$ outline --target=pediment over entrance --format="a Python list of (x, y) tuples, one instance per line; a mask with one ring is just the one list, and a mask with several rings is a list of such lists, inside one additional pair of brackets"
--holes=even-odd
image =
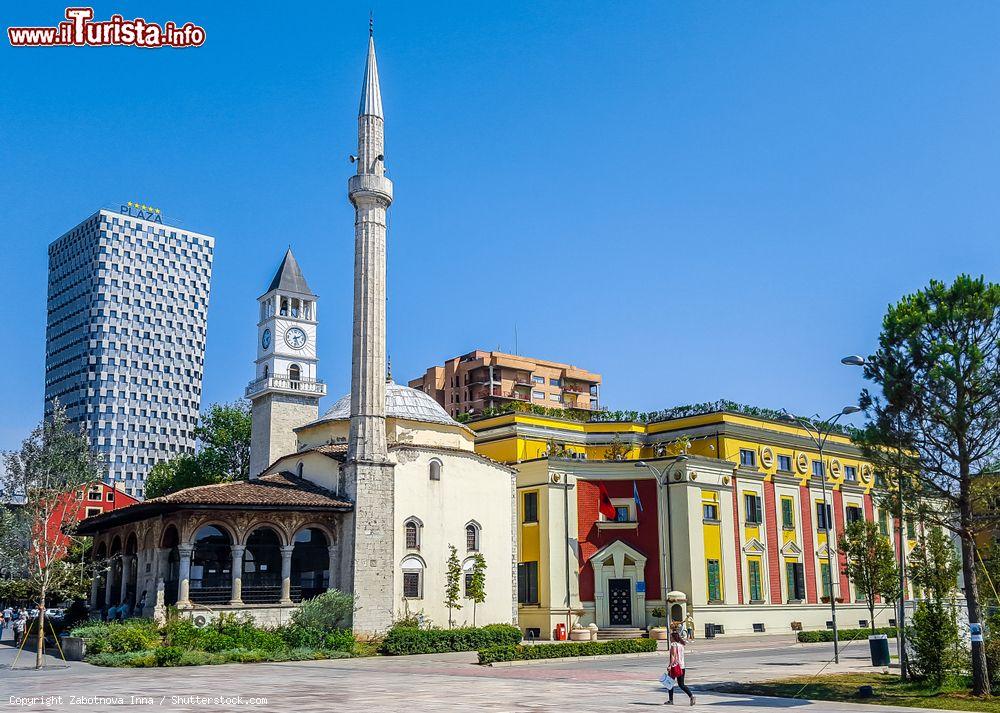
[(623, 577), (625, 566), (634, 566), (639, 572), (643, 572), (647, 559), (645, 555), (621, 540), (616, 540), (596, 552), (590, 559), (593, 566), (602, 567), (613, 567), (616, 577)]

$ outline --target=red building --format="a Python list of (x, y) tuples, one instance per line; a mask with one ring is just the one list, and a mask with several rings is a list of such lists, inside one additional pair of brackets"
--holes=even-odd
[(82, 486), (71, 493), (63, 496), (59, 506), (53, 509), (47, 528), (47, 541), (57, 543), (57, 549), (68, 548), (71, 542), (70, 538), (62, 531), (70, 525), (81, 521), (88, 517), (123, 508), (138, 503), (137, 499), (102, 482)]

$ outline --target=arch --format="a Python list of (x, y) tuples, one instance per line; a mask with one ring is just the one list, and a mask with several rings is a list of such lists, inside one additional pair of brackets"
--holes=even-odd
[(410, 516), (403, 522), (404, 538), (404, 548), (411, 550), (419, 550), (421, 545), (423, 523), (417, 516)]
[(465, 525), (466, 541), (466, 550), (472, 552), (478, 552), (481, 547), (481, 526), (475, 520), (471, 520)]
[(437, 458), (432, 458), (429, 462), (429, 479), (439, 481), (441, 478), (441, 473), (443, 468), (443, 464), (441, 460)]
[(249, 533), (246, 539), (246, 548), (243, 556), (242, 587), (243, 601), (247, 603), (275, 603), (280, 601), (282, 578), (281, 548), (283, 544), (282, 536), (274, 527), (267, 524), (262, 524), (254, 527)]
[(263, 373), (262, 375), (265, 380), (269, 377), (269, 367), (266, 363), (263, 368)]
[(301, 367), (296, 363), (292, 363), (288, 368), (288, 377), (291, 381), (296, 382), (301, 381)]
[(232, 536), (228, 529), (213, 523), (201, 525), (193, 538), (193, 549), (191, 560), (189, 587), (191, 601), (203, 604), (218, 604), (227, 602), (231, 594)]
[(111, 557), (120, 554), (122, 550), (122, 541), (120, 535), (115, 535), (112, 541), (109, 553)]
[(176, 548), (180, 540), (178, 530), (174, 524), (169, 524), (163, 531), (160, 540), (160, 548)]
[(125, 555), (133, 555), (137, 554), (138, 548), (138, 539), (136, 533), (132, 532), (127, 537), (125, 544)]
[(299, 479), (303, 478), (304, 467), (304, 463), (301, 461), (299, 461), (296, 468), (296, 474)]
[(315, 526), (306, 526), (298, 531), (295, 536), (291, 564), (291, 599), (297, 602), (315, 597), (328, 589), (330, 585), (330, 571), (329, 573), (331, 539), (325, 530)]
[(475, 557), (467, 557), (462, 563), (462, 586), (463, 596), (468, 598), (472, 579), (472, 575), (475, 564)]
[(415, 554), (411, 554), (403, 558), (400, 567), (402, 574), (402, 595), (404, 599), (422, 599), (424, 578), (425, 564), (422, 558)]

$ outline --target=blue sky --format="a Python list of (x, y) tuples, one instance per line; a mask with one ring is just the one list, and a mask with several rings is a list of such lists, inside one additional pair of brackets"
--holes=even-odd
[[(5, 258), (0, 264), (0, 312), (6, 345), (0, 353), (0, 448), (13, 448), (42, 413), (47, 243), (97, 208), (136, 198), (217, 239), (204, 385), (205, 404), (239, 397), (252, 372), (257, 298), (290, 243), (320, 300), (320, 370), (335, 397), (349, 388), (352, 211), (346, 197), (370, 7), (374, 8), (387, 128), (386, 161), (397, 189), (390, 217), (389, 347), (397, 382), (413, 378), (434, 362), (477, 348), (518, 347), (523, 354), (571, 362), (603, 374), (606, 405), (644, 410), (723, 397), (767, 406), (832, 413), (857, 396), (861, 375), (837, 363), (843, 353), (871, 350), (887, 303), (935, 278), (950, 279), (963, 270), (998, 280), (998, 103), (1000, 6), (994, 3), (532, 2), (430, 4), (402, 2), (264, 4), (95, 2), (99, 20), (117, 11), (155, 21), (195, 21), (208, 31), (204, 47), (177, 51), (124, 48), (12, 48), (0, 40), (0, 210)], [(41, 1), (3, 7), (3, 25), (50, 25), (61, 19), (65, 4)]]

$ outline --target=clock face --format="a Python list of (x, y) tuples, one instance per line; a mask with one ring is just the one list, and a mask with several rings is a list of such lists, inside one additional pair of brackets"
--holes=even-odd
[(261, 343), (264, 350), (269, 349), (271, 342), (272, 335), (270, 329), (265, 329), (263, 333), (262, 332)]
[(297, 327), (289, 328), (285, 333), (285, 342), (291, 347), (295, 349), (300, 349), (305, 346), (307, 339), (305, 332), (301, 329)]

